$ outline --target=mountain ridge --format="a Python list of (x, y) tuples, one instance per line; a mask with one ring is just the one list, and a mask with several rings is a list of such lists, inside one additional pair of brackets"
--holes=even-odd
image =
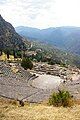
[[(20, 34), (20, 35), (25, 37), (26, 39), (26, 37), (32, 40), (36, 40), (42, 42), (47, 43), (51, 45), (55, 46), (63, 50), (65, 50), (74, 54), (76, 54), (80, 55), (80, 27), (76, 27), (72, 26), (73, 27), (68, 26), (60, 27), (53, 28), (53, 27), (45, 29), (39, 29), (30, 27), (26, 27), (20, 26), (22, 27), (17, 27), (15, 28), (16, 32)], [(25, 31), (24, 29), (25, 27)]]

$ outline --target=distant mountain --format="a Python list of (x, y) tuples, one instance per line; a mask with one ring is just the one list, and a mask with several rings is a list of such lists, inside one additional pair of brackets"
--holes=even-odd
[(27, 37), (32, 39), (30, 40), (34, 39), (38, 39), (40, 37), (39, 33), (40, 35), (40, 29), (28, 27), (20, 26), (15, 28), (16, 32), (20, 34), (22, 36)]
[(46, 43), (53, 45), (63, 50), (67, 50), (69, 52), (80, 55), (80, 27), (58, 27), (54, 28), (42, 29), (42, 30), (35, 28), (20, 26), (21, 27), (17, 27), (15, 28), (16, 32), (25, 37), (27, 37), (32, 40), (36, 40)]
[(10, 49), (8, 48), (13, 49), (21, 49), (25, 48), (26, 49), (27, 40), (25, 44), (25, 39), (22, 37), (17, 33), (16, 32), (13, 26), (9, 23), (4, 20), (0, 14), (0, 49), (6, 49), (6, 48)]

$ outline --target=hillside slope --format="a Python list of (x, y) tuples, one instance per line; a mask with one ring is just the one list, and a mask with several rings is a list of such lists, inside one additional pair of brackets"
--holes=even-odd
[[(21, 49), (26, 48), (25, 42), (25, 38), (24, 40), (19, 34), (18, 36), (18, 32), (17, 34), (13, 26), (9, 23), (4, 20), (0, 14), (0, 49), (4, 49), (8, 48), (12, 49), (16, 48), (14, 49)], [(26, 41), (27, 43), (27, 40)]]
[(66, 50), (69, 52), (80, 55), (80, 28), (78, 27), (58, 27), (54, 28), (42, 29), (42, 30), (34, 28), (27, 27), (21, 26), (22, 27), (18, 27), (14, 29), (21, 35), (25, 37), (27, 37), (32, 40), (36, 40), (46, 43), (53, 45), (61, 49)]

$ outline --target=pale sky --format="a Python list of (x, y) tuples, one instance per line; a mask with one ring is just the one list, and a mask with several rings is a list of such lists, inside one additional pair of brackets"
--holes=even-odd
[(0, 13), (6, 21), (10, 22), (14, 27), (19, 26), (26, 26), (39, 28), (43, 29), (42, 28), (54, 27), (65, 26), (79, 26), (80, 28), (80, 0), (0, 0)]

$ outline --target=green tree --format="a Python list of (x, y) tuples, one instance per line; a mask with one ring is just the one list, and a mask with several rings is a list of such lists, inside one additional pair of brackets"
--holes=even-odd
[(22, 63), (21, 61), (21, 65), (26, 71), (28, 69), (32, 69), (33, 68), (33, 64), (29, 58), (23, 58)]

